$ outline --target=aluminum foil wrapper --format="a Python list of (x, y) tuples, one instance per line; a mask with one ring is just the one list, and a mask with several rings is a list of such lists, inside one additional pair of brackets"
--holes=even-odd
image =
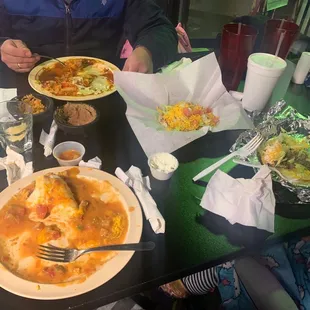
[[(231, 149), (231, 151), (235, 151), (239, 149), (249, 142), (258, 132), (267, 140), (280, 134), (284, 130), (289, 134), (300, 134), (305, 136), (309, 136), (310, 126), (310, 119), (300, 114), (294, 109), (286, 104), (284, 100), (280, 101), (267, 112), (257, 115), (253, 115), (253, 120), (255, 128), (244, 132), (240, 135)], [(300, 203), (310, 203), (310, 186), (302, 186), (291, 183), (274, 172), (272, 172), (273, 180), (279, 183), (290, 191), (296, 194), (300, 201)], [(246, 157), (241, 159), (252, 164), (261, 164), (256, 152)]]

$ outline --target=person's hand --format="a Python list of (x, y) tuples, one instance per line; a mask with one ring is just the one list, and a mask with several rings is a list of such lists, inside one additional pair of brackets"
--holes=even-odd
[(153, 73), (153, 64), (152, 57), (149, 51), (145, 48), (140, 46), (136, 48), (128, 58), (125, 63), (123, 70), (124, 71), (136, 72), (145, 73)]
[(0, 50), (1, 56), (1, 60), (11, 69), (17, 72), (23, 73), (24, 72), (29, 72), (40, 59), (40, 57), (32, 54), (31, 52), (25, 45), (22, 41), (18, 40), (14, 40), (8, 39), (2, 44)]

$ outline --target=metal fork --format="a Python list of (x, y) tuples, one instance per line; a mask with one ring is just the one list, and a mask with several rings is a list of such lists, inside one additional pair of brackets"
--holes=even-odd
[[(232, 160), (237, 164), (245, 166), (254, 168), (258, 168), (258, 169), (263, 167), (264, 166), (260, 164), (256, 164), (248, 163), (248, 162), (237, 159)], [(282, 178), (285, 180), (292, 182), (293, 181), (298, 181), (298, 179), (294, 179), (288, 180), (288, 178), (283, 175), (277, 168), (270, 166), (267, 167), (272, 171), (276, 173)]]
[(141, 242), (139, 243), (125, 244), (111, 245), (92, 248), (82, 250), (61, 248), (48, 244), (48, 246), (44, 245), (40, 245), (38, 250), (37, 257), (41, 259), (55, 262), (66, 263), (72, 262), (81, 256), (87, 253), (99, 252), (106, 251), (152, 251), (155, 247), (155, 242)]
[(233, 158), (237, 156), (244, 157), (246, 157), (254, 152), (264, 140), (262, 136), (258, 133), (251, 141), (244, 146), (238, 150), (230, 154), (217, 162), (204, 170), (197, 175), (193, 178), (193, 181), (196, 181), (202, 178), (218, 168), (226, 162)]
[[(51, 56), (41, 55), (36, 53), (32, 55), (34, 56), (38, 56), (42, 58), (50, 59), (54, 60), (58, 62), (64, 66), (65, 66), (65, 63), (56, 58), (50, 57)], [(14, 41), (12, 39), (11, 42), (14, 46), (14, 47), (18, 48), (18, 47)], [(23, 41), (22, 44), (25, 45), (23, 46), (27, 48), (26, 44)]]
[(58, 59), (53, 57), (48, 56), (39, 54), (33, 54), (42, 58), (44, 58), (54, 60), (63, 65), (64, 66), (66, 66), (66, 64)]

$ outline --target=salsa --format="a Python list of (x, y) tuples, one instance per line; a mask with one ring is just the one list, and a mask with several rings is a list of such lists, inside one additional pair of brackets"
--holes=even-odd
[(60, 154), (59, 154), (58, 158), (62, 160), (73, 160), (79, 158), (81, 155), (78, 151), (74, 150), (68, 150), (66, 151), (65, 151)]

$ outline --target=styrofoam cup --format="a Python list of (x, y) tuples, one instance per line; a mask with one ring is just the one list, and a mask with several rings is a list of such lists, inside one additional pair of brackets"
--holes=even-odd
[[(72, 141), (69, 141), (61, 143), (54, 147), (53, 151), (53, 155), (56, 159), (58, 162), (60, 166), (77, 166), (80, 162), (85, 154), (85, 149), (83, 145), (77, 142)], [(76, 159), (70, 160), (64, 160), (59, 158), (60, 154), (69, 150), (74, 150), (80, 153), (82, 155)]]
[(283, 73), (287, 65), (286, 61), (274, 55), (265, 53), (255, 53), (251, 55), (249, 55), (247, 68), (248, 67), (243, 95), (242, 106), (247, 110), (251, 112), (254, 111), (262, 111), (266, 105), (280, 77)]
[(298, 84), (303, 84), (310, 70), (310, 52), (303, 52), (298, 62), (292, 79), (293, 83)]

